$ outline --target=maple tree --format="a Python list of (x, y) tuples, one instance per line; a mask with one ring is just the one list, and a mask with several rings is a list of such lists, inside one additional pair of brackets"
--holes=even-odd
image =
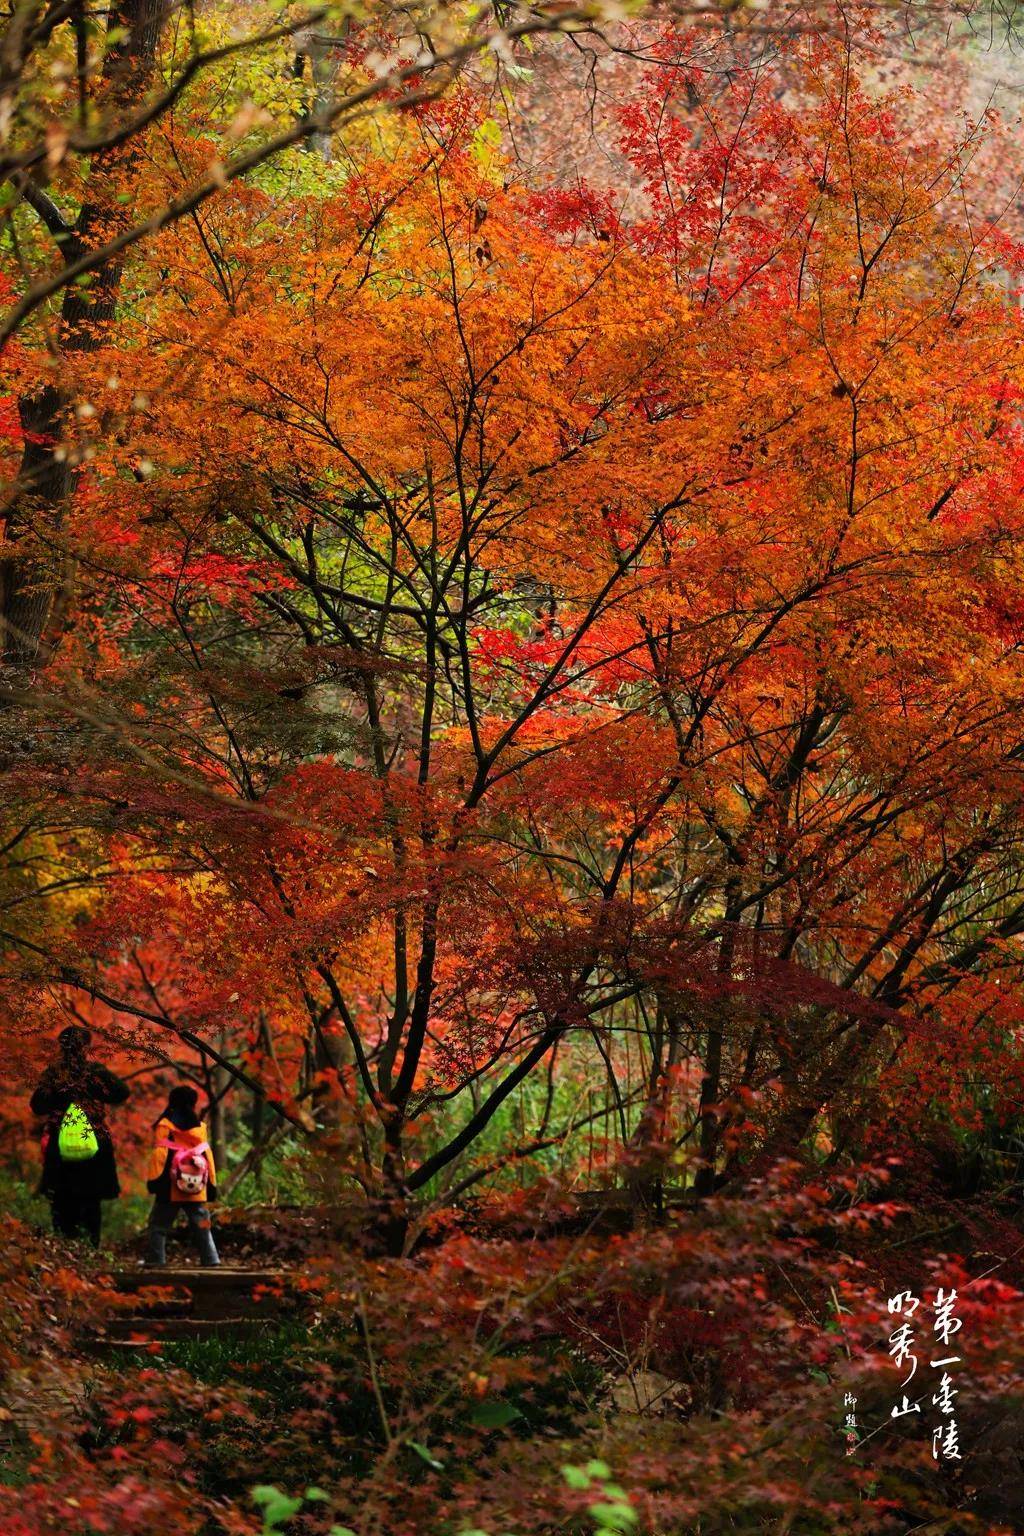
[[(703, 1081), (690, 1125), (712, 1179), (728, 1124), (761, 1120), (765, 1145), (789, 1148), (857, 1078), (871, 1048), (887, 1049), (901, 1009), (968, 1029), (974, 975), (1008, 963), (1020, 923), (1013, 613), (1018, 320), (997, 274), (1017, 261), (1012, 238), (973, 204), (968, 171), (984, 127), (950, 149), (916, 128), (861, 92), (841, 50), (809, 48), (798, 110), (776, 100), (770, 71), (750, 73), (717, 103), (700, 137), (665, 109), (689, 78), (659, 72), (624, 117), (624, 147), (644, 181), (645, 211), (627, 223), (599, 196), (518, 189), (480, 135), (472, 96), (420, 111), (386, 153), (351, 144), (343, 196), (318, 202), (301, 225), (256, 188), (224, 197), (208, 220), (176, 227), (152, 249), (154, 281), (81, 371), (82, 439), (93, 451), (68, 528), (67, 548), (98, 572), (55, 673), (116, 700), (128, 752), (149, 765), (143, 799), (109, 760), (81, 788), (123, 799), (134, 833), (116, 840), (128, 885), (88, 931), (112, 960), (126, 930), (154, 936), (169, 923), (212, 1018), (232, 995), (251, 1030), (271, 977), (270, 1030), (313, 1033), (381, 1134), (385, 1176), (415, 1191), (461, 1154), (527, 1075), (570, 1040), (612, 1041), (618, 1019), (653, 1020), (645, 1097), (663, 1095), (669, 1067), (698, 1060)], [(408, 1166), (404, 1138), (437, 1105), (475, 1083), (478, 1099), (457, 1132)], [(116, 592), (118, 646), (89, 654)], [(156, 870), (154, 835), (185, 867)]]
[[(358, 7), (339, 0), (268, 18), (258, 8), (196, 20), (190, 9), (149, 0), (129, 0), (97, 19), (82, 5), (28, 3), (13, 6), (3, 34), (0, 70), (0, 224), (21, 282), (0, 321), (0, 352), (28, 321), (41, 315), (53, 367), (30, 379), (18, 403), (22, 460), (2, 509), (8, 550), (0, 599), (7, 667), (27, 667), (59, 637), (66, 587), (41, 558), (39, 523), (58, 521), (71, 492), (76, 453), (66, 440), (68, 401), (60, 371), (60, 357), (93, 347), (116, 307), (126, 252), (149, 235), (191, 215), (228, 185), (273, 164), (297, 144), (318, 148), (329, 158), (332, 129), (374, 112), (397, 112), (444, 89), (468, 63), (493, 48), (511, 58), (513, 44), (541, 33), (602, 27), (602, 8), (563, 6), (482, 17), (473, 7)], [(198, 95), (207, 110), (205, 154), (176, 177), (166, 160), (154, 178), (147, 148), (151, 131)]]

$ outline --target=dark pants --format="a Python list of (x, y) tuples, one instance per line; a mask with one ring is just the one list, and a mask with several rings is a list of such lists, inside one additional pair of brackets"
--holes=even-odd
[(189, 1226), (199, 1252), (202, 1265), (207, 1266), (219, 1265), (220, 1260), (212, 1234), (209, 1209), (204, 1202), (165, 1202), (157, 1200), (154, 1205), (149, 1222), (149, 1248), (147, 1262), (153, 1265), (162, 1266), (166, 1263), (166, 1239), (173, 1227), (179, 1211), (184, 1211)]
[(100, 1199), (86, 1198), (73, 1193), (64, 1192), (50, 1196), (54, 1231), (60, 1235), (73, 1238), (84, 1232), (94, 1247), (98, 1247), (100, 1240), (102, 1216)]

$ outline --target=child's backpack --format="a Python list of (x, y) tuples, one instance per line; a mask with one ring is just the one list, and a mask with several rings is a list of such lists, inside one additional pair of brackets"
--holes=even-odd
[(98, 1153), (99, 1145), (95, 1131), (83, 1109), (75, 1103), (70, 1103), (67, 1108), (61, 1121), (58, 1133), (58, 1150), (61, 1161), (78, 1162), (90, 1159)]
[(206, 1141), (193, 1146), (179, 1147), (169, 1141), (159, 1144), (173, 1153), (169, 1170), (171, 1186), (181, 1194), (191, 1197), (204, 1194), (209, 1177), (209, 1167), (206, 1157), (209, 1147)]

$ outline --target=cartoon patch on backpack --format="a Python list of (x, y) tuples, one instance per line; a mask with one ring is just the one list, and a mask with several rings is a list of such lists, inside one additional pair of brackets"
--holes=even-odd
[(180, 1194), (190, 1197), (203, 1196), (209, 1177), (209, 1167), (206, 1156), (209, 1149), (208, 1143), (204, 1142), (194, 1146), (177, 1147), (172, 1143), (159, 1144), (173, 1153), (169, 1170), (170, 1183)]

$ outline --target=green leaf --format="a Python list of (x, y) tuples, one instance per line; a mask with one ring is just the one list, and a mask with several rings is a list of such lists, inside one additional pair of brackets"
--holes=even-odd
[(513, 1404), (499, 1400), (490, 1400), (477, 1404), (470, 1416), (471, 1422), (480, 1427), (491, 1429), (505, 1427), (524, 1415)]
[(302, 1499), (290, 1497), (282, 1493), (278, 1497), (277, 1502), (266, 1506), (264, 1510), (264, 1523), (272, 1529), (285, 1524), (301, 1511)]
[(595, 1521), (599, 1531), (609, 1531), (617, 1533), (631, 1533), (637, 1524), (637, 1514), (630, 1505), (622, 1503), (598, 1503), (588, 1506), (588, 1513)]
[(583, 1490), (589, 1487), (591, 1480), (582, 1468), (571, 1465), (566, 1465), (561, 1468), (563, 1479), (569, 1487), (579, 1490)]
[(607, 1481), (611, 1476), (611, 1470), (607, 1463), (602, 1460), (590, 1460), (585, 1465), (584, 1470), (589, 1478), (601, 1481)]
[(250, 1491), (255, 1504), (262, 1506), (265, 1529), (272, 1531), (294, 1517), (301, 1510), (303, 1499), (289, 1496), (273, 1485), (258, 1485)]
[(418, 1455), (432, 1468), (436, 1470), (443, 1470), (445, 1464), (433, 1456), (425, 1446), (418, 1442), (410, 1440), (406, 1442), (410, 1448)]
[(306, 1487), (304, 1497), (307, 1502), (328, 1502), (330, 1496), (323, 1490), (315, 1486)]
[(351, 1528), (334, 1525), (330, 1529), (328, 1536), (356, 1536), (356, 1534)]
[(473, 135), (471, 148), (474, 158), (484, 170), (488, 170), (496, 155), (502, 142), (502, 129), (494, 119), (487, 119), (478, 125)]

